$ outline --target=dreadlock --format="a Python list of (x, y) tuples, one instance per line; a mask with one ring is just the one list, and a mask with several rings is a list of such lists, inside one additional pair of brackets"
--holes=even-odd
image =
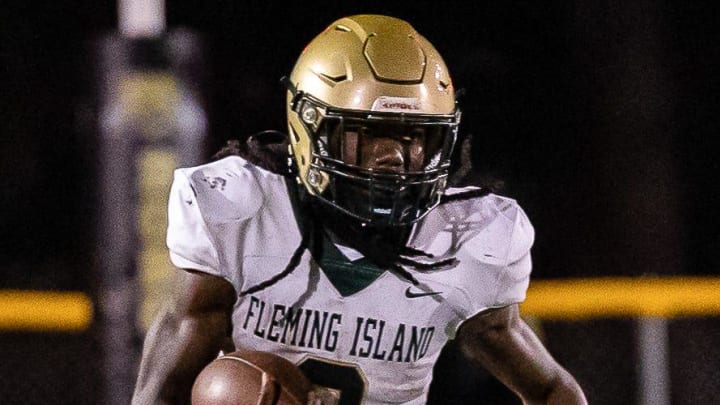
[[(411, 230), (410, 226), (385, 228), (369, 226), (332, 210), (328, 210), (317, 201), (306, 195), (303, 189), (298, 189), (301, 195), (299, 208), (305, 220), (298, 224), (301, 230), (302, 239), (283, 271), (243, 291), (239, 295), (246, 295), (266, 289), (283, 279), (296, 269), (305, 251), (309, 250), (313, 258), (317, 261), (323, 256), (323, 240), (328, 232), (340, 236), (342, 242), (354, 248), (379, 267), (387, 269), (416, 286), (421, 283), (403, 266), (409, 266), (419, 271), (428, 271), (440, 269), (455, 264), (458, 260), (453, 257), (435, 261), (423, 262), (414, 259), (420, 257), (434, 259), (433, 255), (407, 245)], [(290, 178), (294, 175), (288, 170), (288, 144), (287, 135), (277, 131), (264, 131), (247, 138), (245, 142), (235, 139), (230, 140), (211, 158), (215, 160), (237, 154), (259, 167)], [(440, 204), (482, 197), (503, 187), (502, 182), (492, 181), (466, 191), (441, 197)], [(461, 166), (451, 179), (451, 184), (456, 185), (466, 182), (471, 171), (469, 148), (470, 141), (468, 136), (462, 143), (460, 160)]]
[(227, 140), (225, 145), (212, 156), (212, 160), (218, 160), (228, 156), (240, 156), (255, 165), (263, 168), (274, 173), (286, 176), (290, 174), (287, 161), (288, 155), (288, 146), (287, 135), (281, 132), (273, 130), (266, 130), (253, 135), (246, 138), (244, 142), (238, 139), (233, 139)]
[(309, 211), (306, 203), (301, 202), (300, 210), (310, 215), (310, 220), (302, 221), (298, 224), (301, 231), (301, 241), (283, 271), (268, 279), (240, 292), (241, 296), (260, 291), (276, 283), (292, 273), (299, 264), (301, 258), (306, 250), (309, 250), (312, 256), (318, 260), (323, 254), (323, 239), (322, 227), (318, 226), (313, 209)]
[(240, 296), (251, 294), (271, 286), (284, 278), (291, 273), (298, 265), (302, 256), (307, 248), (307, 242), (304, 237), (290, 259), (284, 270), (273, 277), (240, 292)]
[[(400, 264), (408, 264), (414, 261), (402, 255), (416, 255), (417, 250), (406, 247), (411, 228), (407, 226), (383, 228), (364, 225), (359, 221), (343, 217), (343, 214), (330, 210), (324, 214), (326, 219), (324, 225), (345, 244), (354, 248), (379, 267), (388, 269), (414, 285), (418, 285), (419, 281)], [(427, 258), (429, 254), (424, 254)]]

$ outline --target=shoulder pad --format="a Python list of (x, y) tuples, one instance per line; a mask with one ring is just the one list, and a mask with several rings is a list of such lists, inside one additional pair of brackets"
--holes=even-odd
[(498, 215), (503, 217), (512, 224), (508, 254), (508, 264), (516, 262), (526, 256), (534, 242), (535, 233), (534, 228), (526, 214), (516, 201), (509, 198), (491, 194), (488, 199), (494, 200), (495, 205)]
[[(431, 249), (433, 254), (459, 254), (468, 255), (477, 261), (493, 265), (504, 266), (519, 260), (528, 253), (534, 242), (534, 230), (527, 216), (515, 200), (493, 194), (483, 196), (457, 200), (438, 206), (418, 227), (414, 243)], [(456, 246), (444, 246), (450, 243)]]
[(514, 199), (492, 194), (488, 196), (482, 199), (483, 210), (489, 223), (485, 230), (474, 242), (480, 243), (471, 245), (481, 251), (485, 249), (492, 250), (492, 253), (486, 251), (483, 255), (491, 255), (497, 257), (505, 266), (521, 259), (528, 254), (534, 242), (534, 229), (527, 216)]
[(253, 216), (261, 206), (264, 198), (263, 194), (262, 181), (266, 181), (270, 173), (258, 168), (239, 156), (230, 156), (211, 163), (196, 167), (177, 170), (187, 177), (203, 217), (209, 223), (213, 223), (242, 220)]

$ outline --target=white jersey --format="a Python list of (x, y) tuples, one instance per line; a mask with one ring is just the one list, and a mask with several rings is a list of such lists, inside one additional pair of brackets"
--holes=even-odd
[[(444, 345), (463, 321), (488, 308), (504, 306), (524, 300), (531, 269), (530, 249), (534, 239), (534, 230), (522, 210), (512, 199), (492, 195), (442, 204), (433, 210), (414, 227), (408, 245), (433, 255), (437, 259), (452, 257), (457, 259), (455, 265), (432, 271), (406, 268), (421, 284), (415, 285), (393, 272), (375, 268), (356, 251), (345, 247), (329, 248), (331, 259), (317, 262), (306, 249), (291, 274), (259, 292), (238, 296), (232, 316), (234, 344), (239, 348), (269, 351), (282, 355), (300, 366), (315, 383), (341, 390), (343, 403), (383, 404), (394, 403), (420, 404), (425, 402), (434, 364)], [(202, 166), (177, 170), (169, 201), (169, 226), (167, 240), (172, 261), (177, 267), (197, 270), (226, 279), (238, 293), (258, 284), (283, 271), (300, 245), (302, 237), (295, 216), (285, 177), (264, 170), (239, 157), (233, 156)], [(364, 280), (356, 286), (351, 281)]]

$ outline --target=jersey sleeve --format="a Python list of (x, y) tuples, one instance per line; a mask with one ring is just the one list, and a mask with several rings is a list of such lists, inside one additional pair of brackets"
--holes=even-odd
[(218, 253), (216, 247), (210, 237), (207, 226), (201, 213), (196, 193), (183, 169), (177, 169), (174, 174), (174, 180), (170, 192), (168, 206), (168, 225), (166, 242), (170, 252), (170, 258), (173, 264), (180, 268), (197, 270), (214, 275), (221, 276), (219, 270)]
[(530, 279), (530, 275), (532, 270), (531, 248), (534, 242), (534, 229), (526, 215), (520, 207), (516, 207), (516, 217), (514, 221), (506, 263), (504, 267), (498, 274), (497, 289), (497, 294), (494, 300), (493, 307), (499, 307), (521, 302), (525, 300), (526, 294)]
[(487, 309), (506, 306), (524, 301), (529, 283), (532, 267), (531, 250), (534, 240), (534, 229), (523, 210), (512, 199), (498, 199), (490, 205), (491, 219), (488, 225), (465, 245), (467, 264), (458, 282), (465, 297), (461, 302), (461, 311), (466, 319)]

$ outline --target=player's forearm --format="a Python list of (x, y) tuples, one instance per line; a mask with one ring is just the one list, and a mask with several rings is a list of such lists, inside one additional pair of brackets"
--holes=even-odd
[(132, 402), (133, 405), (158, 404), (173, 404), (172, 400), (168, 398), (163, 399), (160, 394), (174, 391), (172, 387), (168, 387), (173, 381), (170, 376), (177, 365), (182, 343), (178, 337), (179, 321), (170, 311), (165, 310), (157, 317), (146, 335), (140, 369)]
[(224, 328), (218, 326), (212, 316), (198, 317), (179, 317), (170, 311), (165, 311), (156, 320), (147, 335), (136, 388), (132, 405), (157, 404), (189, 404), (190, 392), (195, 377), (199, 372), (217, 353), (221, 346)]
[(536, 403), (540, 404), (557, 405), (587, 405), (587, 401), (581, 388), (574, 378), (568, 373), (563, 371), (552, 386), (545, 400), (538, 402), (525, 402), (528, 404), (532, 404)]

